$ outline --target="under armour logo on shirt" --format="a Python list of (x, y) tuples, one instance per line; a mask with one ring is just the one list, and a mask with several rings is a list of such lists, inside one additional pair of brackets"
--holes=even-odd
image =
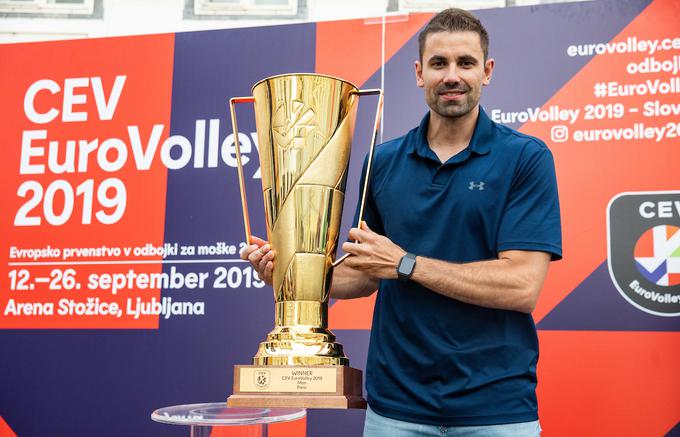
[(468, 189), (470, 190), (474, 190), (476, 189), (482, 191), (480, 190), (484, 190), (485, 182), (481, 181), (483, 182), (475, 183), (474, 181), (470, 181), (469, 184)]

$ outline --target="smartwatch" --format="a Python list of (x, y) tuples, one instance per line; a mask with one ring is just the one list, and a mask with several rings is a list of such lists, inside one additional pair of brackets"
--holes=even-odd
[(402, 281), (408, 281), (411, 277), (415, 268), (416, 262), (416, 255), (410, 253), (406, 253), (401, 259), (397, 267), (397, 271), (398, 279)]

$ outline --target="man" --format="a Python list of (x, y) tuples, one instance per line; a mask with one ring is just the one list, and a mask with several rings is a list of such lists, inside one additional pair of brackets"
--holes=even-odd
[[(495, 61), (488, 57), (488, 34), (476, 17), (460, 9), (448, 9), (435, 16), (419, 35), (420, 57), (415, 63), (416, 84), (423, 89), (429, 110), (419, 126), (404, 136), (377, 147), (365, 213), (365, 222), (348, 233), (352, 242), (343, 243), (343, 249), (352, 255), (334, 273), (331, 296), (342, 299), (368, 296), (378, 289), (368, 357), (366, 381), (369, 407), (364, 430), (366, 436), (429, 435), (540, 436), (535, 390), (538, 349), (536, 330), (531, 316), (551, 260), (561, 259), (561, 231), (555, 174), (551, 153), (542, 141), (493, 123), (479, 105), (482, 87), (490, 83)], [(271, 282), (275, 253), (259, 238), (241, 254), (252, 262), (265, 281)]]

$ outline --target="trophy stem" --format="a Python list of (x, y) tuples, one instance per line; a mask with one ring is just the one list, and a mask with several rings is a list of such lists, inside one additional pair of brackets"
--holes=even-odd
[(319, 327), (324, 328), (328, 328), (328, 306), (326, 302), (312, 301), (285, 301), (277, 302), (275, 306), (275, 326), (281, 326), (302, 325)]
[(335, 336), (328, 328), (328, 303), (316, 301), (283, 301), (276, 303), (275, 329), (267, 335), (267, 340), (261, 343), (257, 353), (253, 360), (254, 365), (349, 365), (349, 360), (344, 354), (342, 345), (335, 342)]

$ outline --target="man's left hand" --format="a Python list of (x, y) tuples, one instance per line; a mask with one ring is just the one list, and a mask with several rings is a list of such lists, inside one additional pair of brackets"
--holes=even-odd
[(349, 238), (358, 242), (358, 243), (347, 242), (343, 243), (342, 248), (345, 252), (351, 254), (344, 262), (351, 268), (363, 271), (369, 275), (381, 279), (397, 279), (397, 267), (401, 259), (406, 253), (404, 250), (395, 244), (388, 238), (372, 231), (365, 222), (362, 222), (360, 228), (352, 228), (349, 232)]

